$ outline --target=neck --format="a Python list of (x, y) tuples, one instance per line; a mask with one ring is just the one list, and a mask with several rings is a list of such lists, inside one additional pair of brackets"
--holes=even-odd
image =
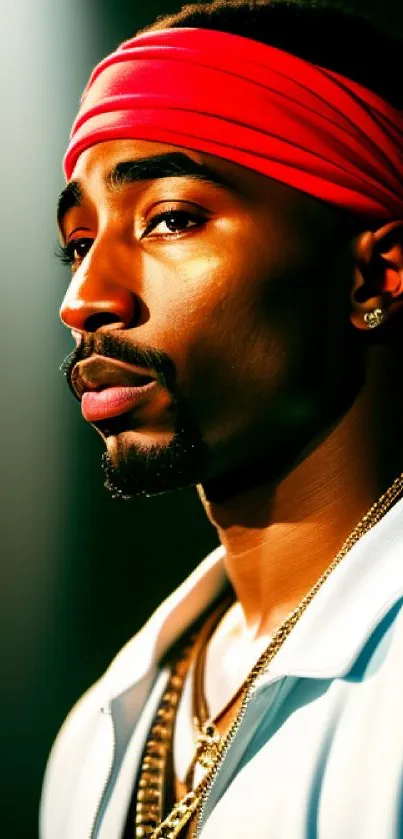
[[(207, 514), (217, 530), (220, 541), (226, 550), (225, 562), (227, 573), (243, 610), (248, 629), (254, 637), (270, 634), (296, 606), (330, 564), (355, 526), (376, 500), (395, 479), (403, 467), (403, 450), (399, 440), (400, 449), (390, 443), (391, 427), (379, 434), (379, 425), (375, 421), (377, 400), (371, 397), (375, 390), (362, 392), (348, 413), (321, 443), (278, 483), (267, 482), (241, 490), (229, 498), (216, 501), (210, 487), (199, 487), (199, 493)], [(384, 447), (385, 432), (389, 443)]]

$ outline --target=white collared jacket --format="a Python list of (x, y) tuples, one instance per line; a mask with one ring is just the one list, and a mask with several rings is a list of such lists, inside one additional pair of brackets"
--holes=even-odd
[[(398, 502), (376, 526), (357, 543), (324, 584), (255, 688), (240, 726), (206, 800), (198, 826), (199, 839), (403, 839), (403, 501)], [(227, 583), (222, 560), (224, 552), (222, 546), (212, 553), (174, 594), (163, 603), (142, 630), (122, 650), (103, 677), (85, 694), (64, 723), (51, 753), (45, 775), (40, 814), (40, 839), (121, 839), (141, 753), (169, 673), (158, 664), (166, 650)]]

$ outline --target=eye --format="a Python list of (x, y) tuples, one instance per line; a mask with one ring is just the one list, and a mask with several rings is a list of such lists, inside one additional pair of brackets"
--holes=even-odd
[(92, 244), (93, 240), (89, 238), (79, 238), (72, 240), (65, 245), (59, 245), (56, 254), (63, 264), (73, 266), (80, 262), (87, 254)]
[(200, 214), (194, 213), (184, 210), (171, 210), (159, 213), (152, 218), (148, 223), (144, 232), (141, 237), (142, 238), (154, 231), (155, 236), (167, 237), (178, 236), (182, 233), (195, 228), (200, 227), (206, 222), (206, 218)]

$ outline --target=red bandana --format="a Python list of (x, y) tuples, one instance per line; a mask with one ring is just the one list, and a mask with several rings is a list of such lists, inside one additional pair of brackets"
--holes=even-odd
[(98, 142), (115, 139), (138, 139), (161, 142), (207, 153), (244, 166), (329, 203), (377, 220), (403, 218), (403, 115), (377, 95), (351, 80), (277, 49), (237, 35), (201, 29), (179, 28), (147, 33), (127, 41), (95, 68), (84, 94), (64, 162), (66, 178), (70, 179), (80, 153)]

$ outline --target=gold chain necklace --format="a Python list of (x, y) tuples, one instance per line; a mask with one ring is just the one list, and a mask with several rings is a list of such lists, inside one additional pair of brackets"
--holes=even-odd
[(195, 767), (198, 762), (205, 769), (209, 769), (216, 757), (222, 739), (217, 727), (217, 723), (230, 709), (239, 698), (244, 690), (245, 682), (240, 685), (216, 717), (212, 718), (209, 709), (203, 686), (206, 656), (210, 635), (203, 644), (199, 654), (195, 658), (193, 673), (192, 698), (192, 715), (194, 728), (197, 733), (195, 753), (188, 770), (186, 778), (186, 785), (191, 789)]
[[(204, 797), (212, 783), (220, 765), (244, 715), (253, 688), (258, 679), (265, 671), (286, 640), (316, 594), (337, 566), (359, 539), (369, 531), (381, 519), (403, 491), (403, 472), (375, 503), (354, 528), (331, 563), (310, 590), (275, 632), (269, 645), (260, 657), (248, 675), (241, 689), (242, 703), (238, 713), (224, 738), (209, 728), (211, 721), (207, 721), (201, 734), (202, 741), (198, 743), (199, 757), (205, 750), (206, 773), (195, 789), (187, 793), (180, 801), (175, 804), (167, 816), (160, 823), (156, 823), (157, 810), (160, 818), (161, 810), (155, 806), (152, 819), (147, 820), (136, 810), (135, 839), (176, 839), (187, 824), (200, 810)], [(164, 735), (159, 731), (158, 738), (165, 743), (164, 754), (166, 760), (158, 759), (151, 778), (149, 762), (147, 758), (149, 744), (153, 742), (153, 732), (161, 710), (167, 703), (167, 694), (172, 687), (170, 683), (162, 698), (156, 721), (151, 730), (140, 772), (138, 800), (141, 790), (150, 789), (151, 779), (160, 801), (163, 797), (163, 787), (165, 775), (167, 754), (172, 745), (172, 741), (175, 713), (169, 713), (169, 725), (165, 726)], [(186, 657), (187, 666), (182, 669), (179, 679), (175, 673), (176, 683), (176, 692), (173, 706), (176, 710), (190, 660), (188, 653)]]
[(136, 839), (151, 836), (162, 820), (165, 807), (168, 799), (173, 796), (173, 768), (170, 763), (174, 725), (178, 706), (182, 692), (185, 679), (192, 661), (198, 657), (199, 651), (204, 645), (234, 598), (233, 595), (218, 602), (206, 618), (199, 619), (186, 635), (177, 658), (173, 666), (148, 736), (142, 760), (136, 798), (135, 835)]

